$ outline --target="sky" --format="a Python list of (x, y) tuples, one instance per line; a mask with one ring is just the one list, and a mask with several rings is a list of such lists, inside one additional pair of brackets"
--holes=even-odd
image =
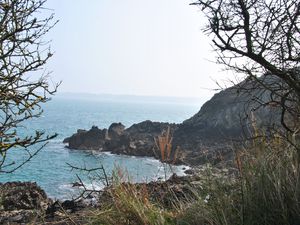
[(212, 50), (210, 39), (204, 35), (201, 29), (205, 22), (198, 7), (189, 5), (190, 0), (88, 0), (48, 0), (45, 6), (53, 10), (59, 22), (47, 36), (52, 40), (51, 47), (54, 52), (54, 56), (46, 67), (52, 71), (51, 79), (55, 81), (63, 81), (58, 92), (68, 92), (125, 95), (170, 96), (210, 98), (214, 93), (213, 89), (217, 87), (215, 81), (223, 78), (222, 68), (214, 63), (215, 54)]

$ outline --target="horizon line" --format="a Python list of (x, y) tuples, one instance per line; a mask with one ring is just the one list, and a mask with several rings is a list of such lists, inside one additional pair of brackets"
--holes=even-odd
[(116, 97), (120, 96), (127, 97), (135, 97), (154, 98), (165, 98), (190, 99), (196, 99), (211, 98), (213, 94), (215, 94), (216, 93), (212, 93), (212, 95), (196, 96), (183, 96), (165, 95), (152, 95), (134, 94), (120, 94), (106, 93), (102, 93), (84, 92), (66, 91), (60, 91), (54, 94), (56, 95), (53, 96), (57, 96), (67, 94), (85, 95), (102, 96), (107, 96)]

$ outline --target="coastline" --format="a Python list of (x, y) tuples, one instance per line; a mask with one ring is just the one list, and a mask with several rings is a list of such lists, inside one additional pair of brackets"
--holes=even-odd
[[(54, 224), (67, 218), (80, 215), (79, 219), (84, 220), (85, 216), (89, 214), (92, 210), (101, 208), (110, 203), (111, 201), (110, 192), (114, 189), (114, 185), (108, 186), (100, 190), (89, 191), (82, 197), (75, 199), (69, 199), (61, 200), (49, 198), (43, 189), (40, 188), (37, 183), (27, 182), (9, 182), (4, 184), (0, 183), (0, 190), (2, 202), (2, 206), (0, 209), (0, 224), (21, 223), (31, 223), (33, 220), (35, 224), (43, 224), (45, 221), (48, 224)], [(196, 176), (179, 176), (174, 173), (171, 177), (164, 181), (160, 180), (147, 182), (129, 183), (126, 181), (122, 181), (121, 185), (133, 185), (139, 188), (146, 186), (152, 198), (162, 200), (167, 204), (172, 200), (165, 196), (163, 200), (161, 197), (170, 192), (170, 188), (174, 190), (175, 195), (181, 196), (184, 190), (180, 189), (189, 183), (197, 182), (200, 178)], [(61, 223), (65, 225), (69, 223)], [(18, 194), (16, 196), (16, 190)]]

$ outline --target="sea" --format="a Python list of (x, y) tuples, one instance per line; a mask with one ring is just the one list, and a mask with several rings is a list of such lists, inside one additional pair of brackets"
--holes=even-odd
[[(103, 152), (94, 151), (74, 150), (66, 148), (63, 139), (76, 133), (77, 129), (89, 129), (94, 125), (100, 128), (108, 128), (111, 123), (116, 122), (121, 122), (127, 127), (146, 120), (175, 123), (180, 123), (189, 118), (198, 112), (204, 100), (198, 99), (167, 97), (149, 97), (127, 96), (100, 95), (78, 94), (66, 93), (56, 96), (50, 101), (46, 103), (42, 106), (44, 111), (41, 117), (32, 119), (24, 123), (22, 128), (19, 128), (23, 134), (30, 134), (36, 130), (44, 131), (48, 134), (59, 134), (56, 138), (51, 140), (43, 149), (26, 164), (14, 172), (8, 174), (0, 173), (0, 182), (19, 181), (25, 181), (36, 182), (40, 187), (44, 189), (49, 197), (62, 200), (74, 198), (78, 195), (82, 188), (77, 187), (73, 187), (73, 183), (82, 181), (87, 188), (92, 189), (100, 189), (104, 187), (102, 176), (103, 171), (85, 172), (74, 168), (83, 168), (90, 169), (103, 167), (108, 176), (122, 171), (122, 176), (132, 182), (147, 182), (160, 179), (167, 179), (173, 172), (183, 176), (186, 166), (172, 166), (163, 164), (154, 158), (119, 155)], [(19, 162), (25, 158), (24, 152), (19, 149), (15, 149), (8, 152), (7, 162)], [(30, 150), (33, 151), (40, 146), (37, 146)]]

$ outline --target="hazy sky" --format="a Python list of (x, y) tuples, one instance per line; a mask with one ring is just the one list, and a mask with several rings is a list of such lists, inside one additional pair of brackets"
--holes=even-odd
[(190, 0), (73, 0), (48, 0), (46, 7), (53, 9), (59, 22), (49, 35), (53, 41), (51, 45), (55, 54), (48, 66), (52, 72), (52, 79), (57, 81), (62, 79), (63, 83), (59, 90), (63, 92), (75, 92), (144, 95), (210, 97), (214, 92), (207, 90), (216, 87), (213, 79), (218, 80), (222, 78), (220, 66), (208, 61), (215, 59), (210, 45), (210, 41), (201, 31), (204, 21), (197, 7), (189, 5)]

